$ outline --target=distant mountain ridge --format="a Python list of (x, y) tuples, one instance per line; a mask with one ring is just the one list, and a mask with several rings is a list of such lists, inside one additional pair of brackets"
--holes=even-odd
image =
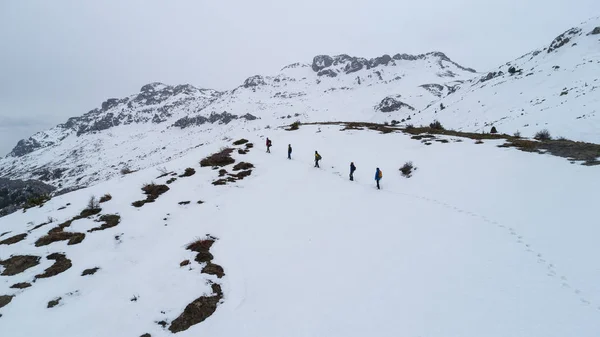
[[(0, 176), (12, 179), (38, 179), (62, 189), (84, 186), (118, 175), (122, 167), (142, 168), (160, 164), (183, 155), (190, 149), (209, 143), (235, 129), (262, 130), (297, 121), (345, 121), (390, 122), (394, 120), (403, 124), (426, 125), (438, 119), (444, 126), (466, 131), (489, 132), (492, 126), (505, 133), (519, 132), (528, 138), (541, 129), (548, 128), (555, 136), (600, 143), (600, 115), (597, 110), (600, 103), (600, 19), (595, 18), (558, 36), (544, 48), (536, 50), (486, 73), (478, 73), (474, 69), (460, 65), (441, 52), (412, 55), (405, 54), (385, 55), (370, 59), (346, 55), (318, 55), (309, 63), (296, 63), (283, 67), (277, 75), (252, 75), (236, 88), (226, 91), (199, 88), (189, 85), (168, 85), (156, 82), (143, 86), (139, 93), (123, 98), (112, 98), (82, 116), (71, 118), (64, 123), (20, 141), (8, 155), (0, 160)], [(172, 139), (180, 139), (178, 149), (172, 146)]]

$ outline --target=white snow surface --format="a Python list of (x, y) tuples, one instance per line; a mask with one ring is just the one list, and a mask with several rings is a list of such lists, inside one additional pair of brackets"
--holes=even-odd
[[(42, 207), (0, 218), (0, 240), (25, 232), (53, 216), (56, 222), (32, 231), (24, 241), (11, 245), (0, 245), (0, 260), (19, 253), (42, 256), (41, 264), (14, 276), (0, 276), (0, 295), (16, 295), (0, 312), (0, 336), (138, 336), (149, 332), (153, 337), (172, 335), (155, 322), (172, 322), (192, 300), (211, 292), (208, 281), (221, 284), (225, 296), (212, 316), (177, 336), (459, 336), (596, 337), (600, 335), (600, 269), (595, 261), (600, 252), (596, 191), (600, 190), (597, 168), (571, 164), (562, 158), (497, 147), (500, 141), (489, 141), (477, 146), (471, 140), (448, 137), (449, 142), (426, 145), (400, 133), (382, 134), (371, 131), (340, 131), (340, 126), (302, 126), (299, 131), (238, 129), (229, 133), (229, 139), (216, 139), (164, 164), (166, 170), (182, 173), (186, 167), (194, 167), (198, 173), (169, 184), (170, 189), (153, 203), (135, 209), (130, 202), (144, 198), (140, 188), (148, 182), (165, 183), (156, 166), (51, 199)], [(119, 214), (122, 218), (119, 226), (87, 234), (82, 243), (70, 246), (64, 241), (37, 248), (32, 244), (52, 227), (80, 213), (90, 196), (110, 193), (114, 199), (102, 204), (102, 214)], [(251, 176), (228, 186), (212, 186), (218, 171), (198, 166), (199, 160), (243, 136), (256, 145), (247, 155), (234, 154), (234, 159), (256, 165)], [(185, 249), (186, 244), (209, 234), (219, 238), (210, 250), (226, 275), (221, 279), (200, 273), (203, 266), (192, 260), (196, 254)], [(55, 277), (37, 280), (29, 289), (10, 289), (16, 282), (29, 282), (53, 263), (44, 257), (55, 252), (64, 252), (74, 266)], [(397, 169), (408, 160), (418, 167), (411, 178), (402, 177)], [(88, 219), (76, 220), (70, 229), (84, 230), (99, 224)], [(376, 190), (373, 178), (376, 166), (383, 170), (382, 190)], [(348, 180), (348, 165), (353, 160), (357, 167), (354, 183)], [(323, 156), (320, 170), (312, 166), (315, 149)], [(272, 154), (265, 153), (264, 140), (268, 135), (273, 141)], [(82, 270), (100, 266), (96, 275), (81, 277)], [(47, 302), (61, 296), (60, 305), (47, 309)], [(286, 160), (287, 144), (293, 145), (293, 160)], [(178, 266), (185, 258), (193, 261), (189, 267)]]

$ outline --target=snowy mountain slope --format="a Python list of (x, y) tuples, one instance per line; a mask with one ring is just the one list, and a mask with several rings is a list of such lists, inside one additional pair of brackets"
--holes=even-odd
[[(180, 155), (196, 145), (209, 141), (233, 128), (238, 128), (250, 121), (247, 127), (261, 127), (280, 124), (279, 119), (325, 120), (352, 119), (368, 120), (377, 119), (375, 108), (386, 96), (391, 96), (386, 109), (412, 109), (424, 107), (457, 83), (472, 76), (473, 70), (460, 66), (440, 52), (421, 55), (395, 55), (369, 60), (342, 55), (335, 57), (336, 62), (318, 71), (312, 69), (322, 59), (329, 60), (329, 56), (316, 56), (312, 66), (297, 64), (286, 67), (276, 76), (255, 76), (248, 79), (239, 88), (226, 92), (195, 88), (189, 85), (171, 86), (155, 83), (144, 86), (139, 94), (122, 99), (109, 99), (98, 108), (47, 131), (41, 132), (19, 143), (7, 157), (0, 160), (0, 176), (24, 179), (39, 179), (60, 187), (84, 186), (114, 176), (129, 161), (136, 160), (134, 169), (148, 167)], [(419, 85), (432, 83), (444, 89), (434, 93)], [(393, 105), (397, 100), (407, 105)], [(174, 143), (180, 146), (175, 149), (171, 148)], [(323, 69), (331, 73), (322, 75)]]
[[(0, 276), (0, 295), (16, 296), (0, 310), (0, 336), (139, 336), (148, 332), (152, 337), (172, 335), (167, 329), (192, 300), (212, 292), (209, 282), (221, 285), (223, 297), (212, 317), (176, 335), (187, 336), (362, 336), (366, 334), (381, 336), (598, 336), (600, 332), (600, 271), (592, 263), (598, 252), (594, 193), (600, 188), (595, 167), (572, 165), (560, 158), (497, 147), (498, 140), (476, 145), (472, 140), (448, 138), (448, 143), (434, 142), (430, 147), (403, 134), (353, 130), (341, 132), (339, 126), (302, 126), (299, 131), (267, 130), (235, 130), (230, 133), (232, 140), (221, 140), (190, 150), (187, 154), (164, 165), (167, 171), (182, 173), (187, 166), (197, 170), (191, 177), (179, 177), (155, 202), (136, 209), (130, 202), (145, 198), (139, 188), (148, 182), (163, 183), (172, 176), (161, 177), (153, 167), (54, 198), (41, 207), (0, 218), (0, 240), (32, 230), (22, 242), (0, 246), (0, 261), (20, 253), (41, 257), (40, 264), (14, 276)], [(110, 193), (113, 199), (101, 205), (101, 214), (120, 214), (118, 226), (88, 234), (80, 244), (68, 245), (63, 241), (36, 248), (34, 242), (52, 227), (80, 213), (90, 196)], [(198, 160), (243, 137), (258, 145), (246, 155), (234, 153), (234, 159), (255, 164), (251, 176), (226, 186), (212, 186), (218, 171), (198, 166)], [(218, 238), (209, 251), (226, 274), (221, 278), (200, 273), (205, 264), (193, 261), (196, 254), (185, 249), (186, 244), (208, 234)], [(53, 263), (45, 257), (53, 253), (62, 253), (73, 262), (69, 269), (53, 277), (31, 281)], [(99, 225), (91, 219), (76, 219), (67, 230), (82, 232)], [(418, 167), (411, 178), (402, 177), (397, 168), (410, 159)], [(375, 166), (383, 170), (382, 190), (375, 189), (373, 180)], [(350, 160), (357, 164), (356, 181), (348, 182), (347, 171)], [(311, 167), (314, 150), (322, 154), (321, 170)], [(273, 140), (272, 154), (266, 154), (261, 145), (267, 135)], [(294, 147), (293, 160), (285, 160), (287, 143)], [(30, 281), (29, 289), (13, 289), (10, 285)], [(83, 269), (99, 267), (95, 275), (81, 276)], [(47, 302), (62, 297), (58, 305), (47, 309)], [(36, 230), (50, 216), (57, 220)], [(178, 266), (185, 259), (191, 260), (190, 266)]]
[[(415, 124), (428, 123), (435, 118), (440, 120), (445, 126), (461, 130), (489, 132), (492, 125), (497, 127), (498, 131), (511, 134), (519, 130), (523, 136), (531, 137), (542, 129), (548, 129), (553, 136), (596, 143), (600, 143), (600, 16), (569, 30), (559, 36), (547, 45), (499, 67), (486, 75), (474, 78), (462, 84), (454, 94), (447, 96), (421, 113), (413, 115), (411, 122)], [(445, 110), (440, 110), (440, 103), (445, 106)]]
[(197, 146), (219, 139), (237, 129), (252, 130), (278, 126), (296, 121), (354, 121), (381, 122), (402, 121), (406, 124), (427, 125), (437, 118), (445, 127), (464, 131), (489, 132), (493, 124), (499, 132), (511, 134), (518, 131), (527, 138), (547, 127), (553, 136), (600, 143), (600, 121), (596, 110), (599, 102), (600, 19), (596, 18), (562, 34), (543, 49), (539, 49), (486, 74), (463, 67), (439, 52), (416, 55), (397, 54), (368, 59), (346, 55), (316, 56), (311, 64), (298, 63), (284, 67), (277, 75), (249, 77), (238, 88), (224, 92), (195, 88), (189, 85), (171, 86), (155, 83), (144, 86), (139, 94), (122, 99), (108, 99), (101, 107), (49, 130), (21, 141), (7, 157), (0, 159), (0, 176), (13, 179), (38, 179), (62, 189), (79, 188), (116, 176), (122, 168), (143, 169), (181, 156)]

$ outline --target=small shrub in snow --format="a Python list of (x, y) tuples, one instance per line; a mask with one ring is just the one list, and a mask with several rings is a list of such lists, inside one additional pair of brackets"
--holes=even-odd
[(289, 128), (287, 130), (289, 131), (298, 130), (300, 126), (300, 121), (295, 121), (295, 122), (291, 124)]
[(201, 160), (200, 165), (203, 167), (209, 166), (216, 167), (220, 167), (232, 164), (236, 161), (230, 156), (233, 151), (233, 148), (224, 148), (219, 152), (205, 158)]
[(493, 134), (497, 134), (498, 132), (495, 126), (492, 126), (490, 133)]
[(513, 137), (517, 138), (521, 138), (521, 134), (520, 131), (516, 131), (513, 135)]
[(437, 130), (444, 130), (444, 128), (441, 123), (437, 120), (433, 121), (435, 122), (430, 123), (429, 127), (432, 129)]
[(238, 140), (234, 142), (233, 141), (233, 145), (241, 145), (249, 142), (248, 141), (247, 139), (240, 139)]
[(130, 166), (127, 164), (126, 163), (120, 171), (120, 172), (122, 175), (126, 175), (134, 172), (135, 171), (131, 170)]
[(535, 134), (534, 139), (538, 140), (543, 141), (551, 140), (552, 138), (549, 131), (547, 129), (543, 129)]
[(98, 200), (95, 196), (91, 196), (88, 202), (88, 204), (86, 208), (88, 210), (95, 210), (100, 209), (99, 201)]
[(407, 162), (399, 169), (404, 177), (409, 178), (412, 176), (413, 169), (415, 169), (413, 163), (410, 161)]
[(411, 130), (415, 128), (413, 124), (407, 124), (405, 127), (406, 130)]
[(106, 194), (104, 195), (100, 198), (99, 203), (103, 203), (111, 200), (112, 198), (111, 194)]

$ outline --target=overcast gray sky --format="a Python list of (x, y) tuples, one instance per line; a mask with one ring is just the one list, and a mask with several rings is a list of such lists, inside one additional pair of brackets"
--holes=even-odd
[(122, 97), (138, 92), (142, 85), (155, 81), (171, 84), (189, 83), (196, 86), (223, 90), (237, 86), (247, 77), (256, 74), (273, 74), (285, 65), (300, 61), (309, 63), (314, 55), (346, 53), (357, 56), (374, 57), (384, 54), (442, 51), (458, 63), (483, 72), (546, 44), (563, 31), (600, 13), (600, 0), (372, 0), (367, 1), (341, 0), (210, 0), (106, 0), (102, 1), (58, 0), (0, 0), (0, 155), (8, 153), (18, 140), (93, 109), (108, 97)]

